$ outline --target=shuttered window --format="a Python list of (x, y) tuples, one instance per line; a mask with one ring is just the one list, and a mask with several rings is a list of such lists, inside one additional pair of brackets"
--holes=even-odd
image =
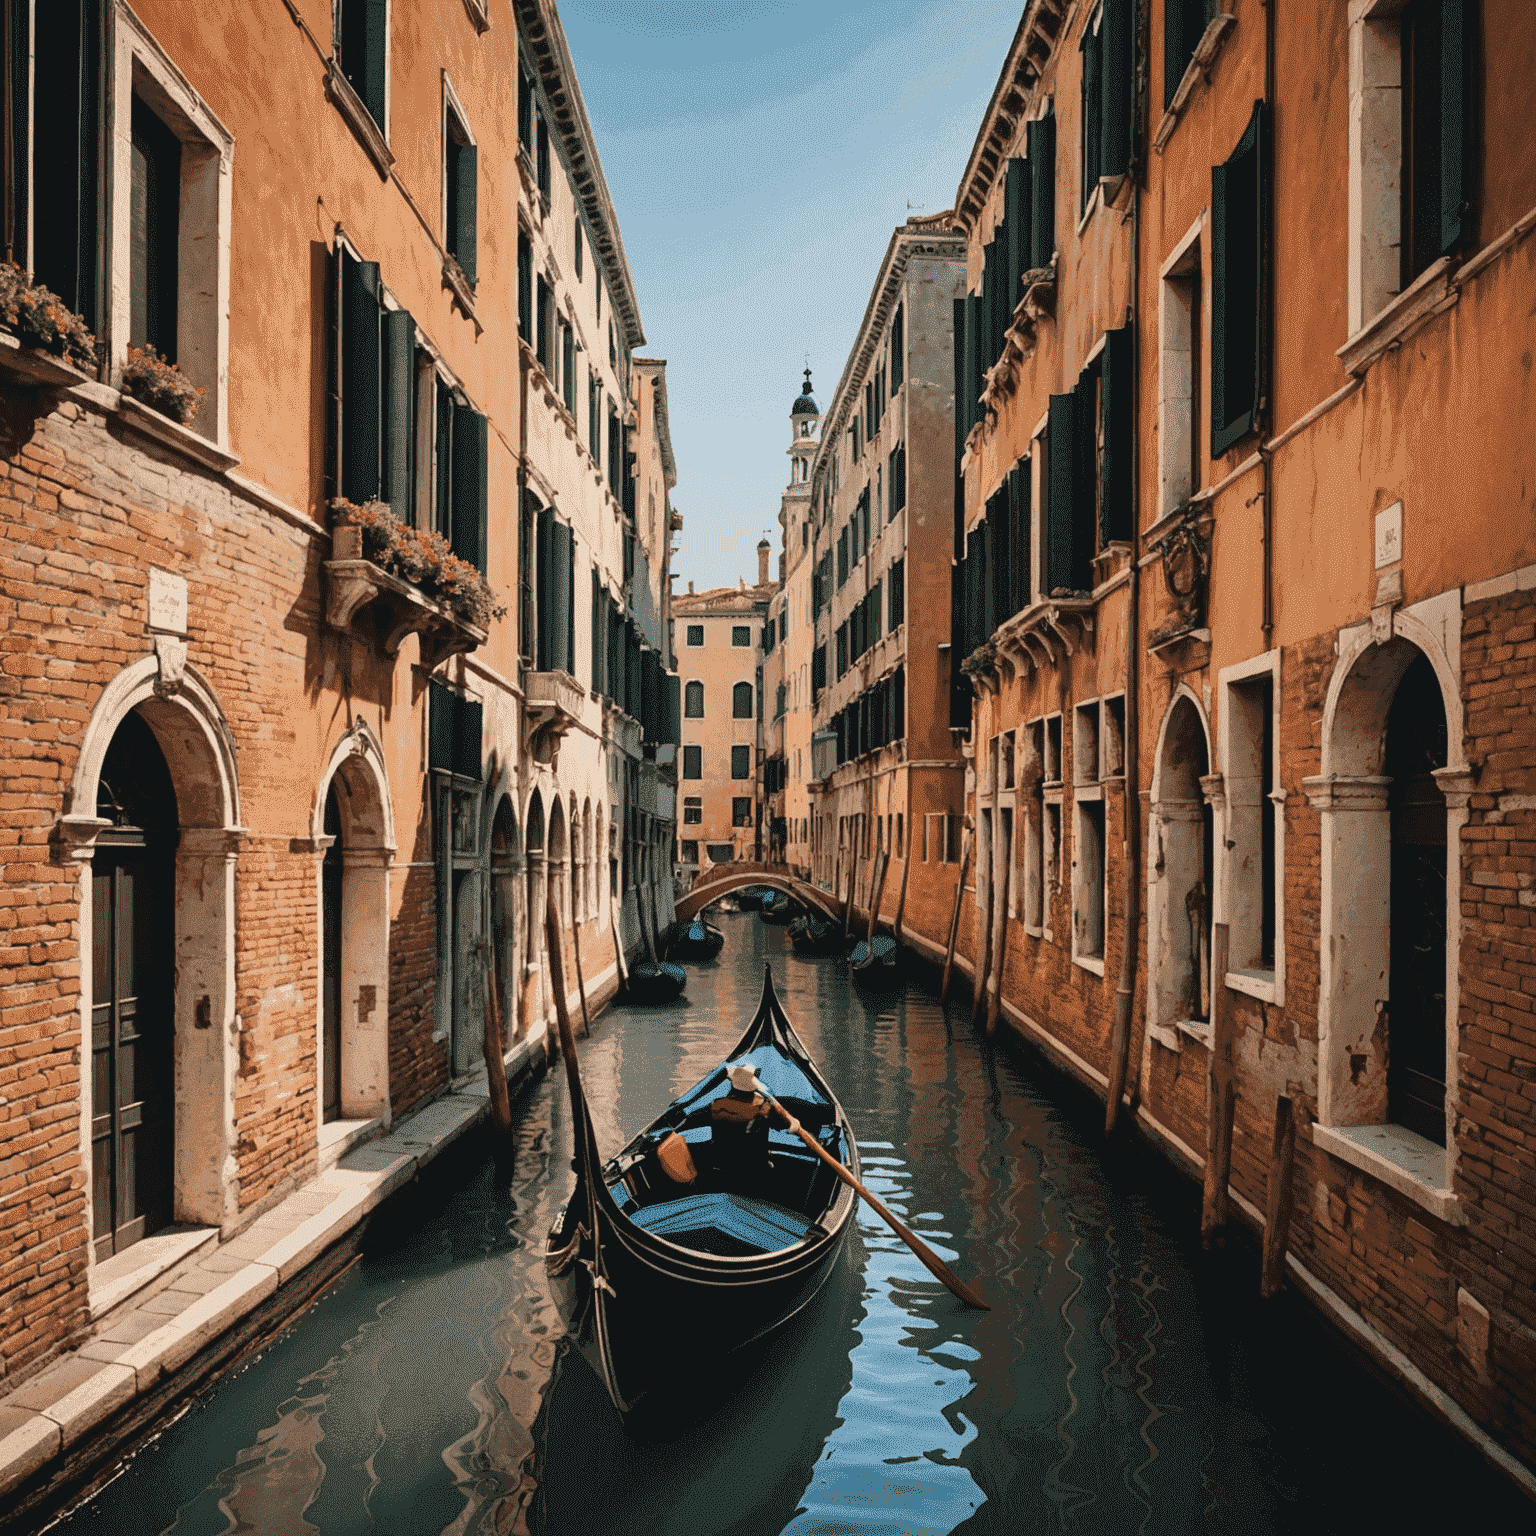
[(445, 150), (444, 181), (446, 197), (445, 244), (470, 286), (476, 283), (477, 221), (477, 147), (470, 139), (467, 128), (450, 109), (445, 127)]
[(166, 361), (177, 360), (178, 245), (182, 148), (180, 140), (136, 94), (131, 104), (130, 273), (129, 344), (138, 348), (151, 347)]
[(562, 341), (561, 356), (561, 379), (562, 397), (567, 410), (574, 416), (575, 402), (575, 345), (573, 328), (563, 321), (560, 328)]
[(889, 570), (887, 632), (894, 632), (904, 620), (905, 610), (904, 579), (904, 559), (894, 561)]
[(906, 465), (905, 446), (901, 443), (892, 452), (889, 459), (889, 504), (888, 521), (904, 508), (906, 503)]
[(905, 345), (904, 326), (904, 306), (899, 305), (892, 320), (890, 335), (890, 391), (893, 396), (901, 388), (904, 378)]
[(533, 344), (533, 259), (531, 243), (526, 235), (519, 231), (518, 244), (518, 332), (523, 341)]
[(1249, 123), (1231, 157), (1212, 169), (1212, 359), (1211, 457), (1218, 458), (1257, 426), (1267, 370), (1265, 268), (1268, 229), (1265, 104), (1256, 101)]
[(692, 680), (686, 683), (684, 692), (685, 704), (684, 714), (686, 718), (703, 718), (705, 695), (703, 681)]
[(539, 670), (572, 672), (573, 630), (574, 541), (570, 525), (558, 522), (547, 509), (540, 516), (541, 560), (538, 585), (541, 647)]
[(1132, 331), (1129, 326), (1107, 332), (1101, 360), (1102, 448), (1100, 500), (1100, 548), (1114, 541), (1128, 541), (1132, 536), (1133, 515), (1131, 481), (1131, 463), (1133, 448), (1134, 390), (1133, 369), (1134, 345)]
[(702, 776), (702, 747), (697, 745), (687, 745), (682, 748), (683, 760), (683, 779), (700, 780)]
[(598, 569), (594, 565), (591, 570), (591, 686), (594, 693), (600, 694), (606, 691), (607, 615), (606, 595)]
[(1134, 61), (1134, 18), (1132, 0), (1104, 0), (1100, 33), (1100, 61), (1099, 177), (1115, 177), (1127, 173), (1131, 162), (1135, 84)]
[(1101, 133), (1101, 104), (1102, 10), (1085, 25), (1081, 40), (1080, 161), (1081, 170), (1080, 209), (1084, 214), (1097, 187), (1100, 171)]
[(551, 155), (549, 131), (541, 109), (536, 109), (537, 162), (537, 185), (546, 205), (551, 201)]
[(1030, 268), (1050, 267), (1056, 246), (1055, 227), (1055, 191), (1056, 125), (1053, 113), (1028, 123), (1026, 133), (1027, 151), (1030, 163), (1031, 224)]
[(535, 97), (535, 87), (533, 81), (526, 72), (519, 69), (518, 119), (518, 133), (520, 146), (525, 153), (532, 155), (534, 140), (533, 118)]
[(429, 767), (477, 780), (482, 777), (482, 704), (435, 680), (429, 680), (428, 697)]
[(449, 409), (451, 440), (449, 450), (448, 507), (438, 509), (439, 530), (447, 538), (454, 553), (469, 562), (484, 576), (487, 566), (488, 430), (487, 418), (469, 406), (453, 400)]
[(681, 685), (679, 677), (674, 673), (668, 673), (663, 676), (664, 692), (664, 726), (661, 741), (675, 746), (681, 745)]
[(339, 68), (380, 129), (387, 136), (386, 112), (389, 8), (387, 0), (337, 0), (335, 46)]
[(731, 748), (731, 778), (738, 780), (743, 780), (749, 778), (751, 774), (751, 747), (746, 745), (736, 745)]
[(552, 296), (550, 286), (542, 273), (536, 277), (535, 314), (536, 318), (535, 349), (537, 359), (547, 375), (553, 373), (552, 328)]
[(1074, 443), (1076, 395), (1050, 395), (1046, 440), (1047, 456), (1047, 498), (1044, 596), (1057, 596), (1082, 590), (1084, 585), (1075, 563), (1074, 508)]
[(1014, 158), (1006, 162), (1004, 200), (1006, 235), (1006, 251), (1004, 270), (1008, 290), (1010, 315), (1023, 296), (1022, 275), (1032, 266), (1030, 162), (1023, 158)]
[(733, 686), (732, 705), (733, 719), (753, 719), (753, 686), (745, 682), (738, 682)]
[(384, 311), (382, 337), (383, 401), (382, 424), (382, 497), (401, 520), (412, 521), (416, 492), (415, 434), (417, 389), (416, 327), (408, 311), (396, 309)]
[(338, 245), (336, 259), (338, 277), (336, 354), (340, 463), (337, 482), (341, 496), (359, 505), (379, 497), (381, 480), (381, 284), (378, 263), (360, 261), (345, 247)]
[(1459, 246), (1465, 237), (1473, 187), (1470, 162), (1472, 29), (1474, 0), (1417, 0), (1402, 11), (1400, 52), (1403, 105), (1403, 158), (1401, 182), (1402, 284), (1404, 288), (1435, 260)]
[(1212, 7), (1211, 0), (1164, 0), (1164, 109), (1169, 108), (1195, 53), (1208, 21)]

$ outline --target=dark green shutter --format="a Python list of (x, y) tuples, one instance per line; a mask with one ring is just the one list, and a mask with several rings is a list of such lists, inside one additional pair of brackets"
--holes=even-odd
[(1101, 137), (1099, 155), (1099, 176), (1104, 177), (1120, 176), (1128, 171), (1131, 159), (1134, 81), (1133, 15), (1130, 0), (1104, 0), (1100, 38)]
[(1133, 516), (1131, 474), (1134, 404), (1133, 364), (1134, 348), (1132, 328), (1127, 326), (1107, 332), (1101, 362), (1101, 397), (1104, 422), (1100, 516), (1100, 545), (1132, 538)]
[(1469, 163), (1470, 125), (1470, 66), (1474, 53), (1472, 27), (1473, 0), (1440, 0), (1440, 223), (1439, 254), (1444, 255), (1458, 247), (1465, 237), (1471, 202), (1472, 183)]
[(523, 340), (532, 343), (533, 339), (533, 276), (531, 243), (526, 235), (519, 233), (518, 242), (518, 331)]
[(980, 417), (979, 400), (982, 384), (981, 345), (981, 299), (979, 294), (968, 293), (966, 297), (966, 373), (965, 431), (967, 435)]
[(556, 665), (552, 658), (555, 645), (552, 626), (556, 599), (552, 563), (552, 535), (555, 521), (552, 509), (545, 507), (538, 511), (536, 531), (537, 585), (537, 671), (549, 671)]
[(1096, 504), (1098, 485), (1097, 434), (1097, 400), (1098, 368), (1084, 369), (1074, 387), (1073, 445), (1075, 457), (1073, 476), (1074, 513), (1073, 520), (1073, 587), (1079, 591), (1092, 590), (1092, 562), (1097, 547)]
[(997, 245), (995, 240), (985, 245), (983, 253), (983, 278), (981, 294), (981, 342), (980, 365), (983, 388), (986, 372), (996, 361), (1000, 350), (1001, 330), (998, 324), (998, 278)]
[(549, 544), (550, 578), (549, 656), (548, 671), (570, 671), (570, 660), (567, 646), (571, 612), (570, 574), (572, 547), (572, 534), (569, 525), (552, 520)]
[(662, 674), (659, 655), (654, 649), (646, 648), (642, 655), (642, 699), (641, 718), (645, 740), (656, 742), (661, 738), (662, 714)]
[(904, 378), (905, 345), (904, 334), (904, 306), (898, 306), (893, 318), (890, 335), (890, 389), (893, 396), (900, 388)]
[(1265, 306), (1263, 273), (1267, 232), (1265, 104), (1256, 101), (1247, 128), (1229, 160), (1212, 168), (1212, 357), (1211, 457), (1218, 458), (1256, 426), (1266, 365)]
[(664, 719), (662, 741), (675, 747), (681, 744), (681, 681), (676, 673), (667, 673), (663, 677)]
[(453, 407), (452, 442), (452, 527), (451, 546), (456, 554), (470, 563), (484, 576), (487, 566), (488, 458), (488, 423), (486, 418), (472, 408), (455, 403)]
[(412, 520), (414, 448), (415, 348), (415, 328), (411, 314), (402, 310), (390, 310), (384, 314), (384, 497), (397, 517), (408, 522)]
[(1027, 127), (1028, 152), (1031, 165), (1031, 228), (1032, 242), (1031, 267), (1038, 268), (1050, 266), (1055, 249), (1055, 118), (1052, 114), (1029, 123)]
[(361, 61), (362, 99), (382, 133), (387, 134), (386, 118), (389, 0), (363, 0), (365, 11), (364, 57)]
[(594, 693), (600, 694), (604, 691), (606, 652), (605, 626), (606, 608), (599, 570), (594, 566), (591, 572), (591, 688)]
[(455, 712), (455, 749), (454, 772), (478, 780), (482, 777), (481, 755), (482, 751), (483, 707), (480, 702), (455, 695), (458, 707)]
[(1206, 22), (1207, 0), (1165, 0), (1164, 15), (1164, 108), (1169, 108), (1203, 34)]
[(379, 264), (359, 261), (345, 247), (338, 247), (341, 269), (341, 477), (341, 495), (358, 505), (378, 498), (380, 492), (381, 364), (380, 347)]
[(482, 773), (483, 705), (434, 680), (430, 680), (428, 694), (429, 767), (450, 772), (478, 780)]
[(627, 676), (626, 691), (626, 710), (635, 719), (639, 719), (642, 705), (641, 642), (638, 630), (631, 620), (626, 626), (626, 672)]
[(477, 273), (477, 145), (470, 144), (460, 146), (456, 157), (457, 187), (457, 228), (454, 234), (456, 244), (454, 254), (465, 277), (471, 285), (475, 285)]
[(1073, 591), (1073, 550), (1074, 422), (1076, 399), (1073, 394), (1050, 396), (1047, 427), (1048, 490), (1046, 516), (1046, 565), (1043, 597)]
[(1012, 610), (1017, 613), (1030, 603), (1031, 517), (1031, 480), (1028, 459), (1019, 461), (1009, 473), (1007, 485), (1011, 528), (1010, 541), (1012, 568), (1010, 581)]
[(1102, 31), (1095, 33), (1090, 22), (1083, 31), (1080, 47), (1082, 56), (1081, 99), (1081, 211), (1085, 212), (1099, 178), (1102, 137), (1101, 63), (1102, 59)]
[(1007, 163), (1004, 198), (1007, 235), (1007, 250), (1004, 272), (1009, 295), (1010, 314), (1022, 297), (1021, 276), (1031, 266), (1031, 219), (1029, 162), (1022, 158), (1012, 158)]

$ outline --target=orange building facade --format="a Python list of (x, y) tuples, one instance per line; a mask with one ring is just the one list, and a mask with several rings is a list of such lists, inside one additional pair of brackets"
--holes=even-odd
[(1261, 1232), (1270, 1283), (1284, 1277), (1511, 1476), (1536, 1491), (1536, 1316), (1530, 1296), (1536, 1253), (1520, 1230), (1536, 1188), (1536, 912), (1535, 541), (1527, 310), (1535, 288), (1536, 156), (1518, 82), (1536, 57), (1536, 16), (1503, 0), (1337, 6), (1323, 19), (1261, 4), (1034, 0), (1026, 9), (955, 199), (970, 251), (958, 404), (965, 514), (956, 599), (957, 663), (969, 680), (969, 823), (975, 851), (958, 953), (977, 1007), (1039, 1046), (1208, 1186), (1207, 1208)]
[[(12, 273), (0, 342), (3, 777), (6, 855), (0, 862), (0, 1314), (0, 1391), (25, 1379), (193, 1241), (230, 1239), (320, 1168), (483, 1066), (487, 997), (499, 991), (506, 1060), (514, 1069), (542, 1053), (550, 998), (540, 961), (545, 903), (588, 925), (588, 989), (599, 999), (615, 985), (615, 916), (633, 945), (641, 852), (672, 845), (666, 591), (672, 466), (662, 365), (630, 362), (643, 337), (616, 223), (553, 4), (369, 5), (313, 0), (269, 7), (82, 2), (18, 7), (3, 60), (20, 123), (4, 179), (8, 255), (79, 317), (75, 334)], [(604, 397), (599, 437), (588, 440), (586, 401), (571, 406), (576, 339)], [(569, 288), (525, 295), (519, 282), (533, 241)], [(593, 629), (624, 661), (592, 672), (584, 598), (591, 580)], [(584, 443), (572, 468), (544, 440), (567, 416)], [(540, 541), (539, 511), (550, 509), (569, 532)]]

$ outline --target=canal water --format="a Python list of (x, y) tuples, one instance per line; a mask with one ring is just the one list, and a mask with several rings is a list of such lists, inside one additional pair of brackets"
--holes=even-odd
[(957, 1009), (948, 1016), (924, 992), (873, 1000), (851, 990), (842, 961), (794, 957), (781, 930), (732, 914), (719, 961), (692, 968), (686, 999), (672, 1008), (610, 1010), (580, 1052), (600, 1146), (610, 1152), (720, 1059), (752, 1015), (767, 961), (797, 1029), (840, 1096), (858, 1134), (867, 1182), (993, 1303), (986, 1314), (964, 1309), (865, 1208), (839, 1269), (813, 1305), (753, 1354), (718, 1356), (706, 1337), (677, 1370), (699, 1405), (656, 1413), (626, 1431), (584, 1360), (566, 1347), (540, 1266), (544, 1235), (572, 1184), (570, 1122), (563, 1073), (549, 1073), (515, 1107), (515, 1152), (497, 1163), (484, 1136), (443, 1160), (371, 1231), (362, 1260), (257, 1355), (219, 1382), (57, 1529), (134, 1534), (555, 1532), (555, 1536), (756, 1536), (768, 1533), (1274, 1532), (1432, 1529), (1446, 1516), (1529, 1530), (1531, 1509), (1460, 1440), (1374, 1378), (1293, 1294), (1259, 1303), (1256, 1256), (1244, 1243), (1201, 1254), (1196, 1191), (1133, 1137), (1105, 1149), (1099, 1106), (1014, 1043), (987, 1044)]

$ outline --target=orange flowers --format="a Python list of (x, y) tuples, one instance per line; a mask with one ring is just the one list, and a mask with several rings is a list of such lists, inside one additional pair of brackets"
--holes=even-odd
[(134, 398), (185, 426), (190, 424), (206, 391), (203, 387), (194, 386), (175, 364), (162, 359), (152, 345), (143, 348), (129, 347), (122, 377), (123, 389)]
[(61, 299), (14, 263), (4, 262), (0, 264), (0, 323), (13, 332), (22, 343), (50, 352), (86, 370), (94, 370), (97, 360), (97, 341), (81, 317), (70, 310)]

